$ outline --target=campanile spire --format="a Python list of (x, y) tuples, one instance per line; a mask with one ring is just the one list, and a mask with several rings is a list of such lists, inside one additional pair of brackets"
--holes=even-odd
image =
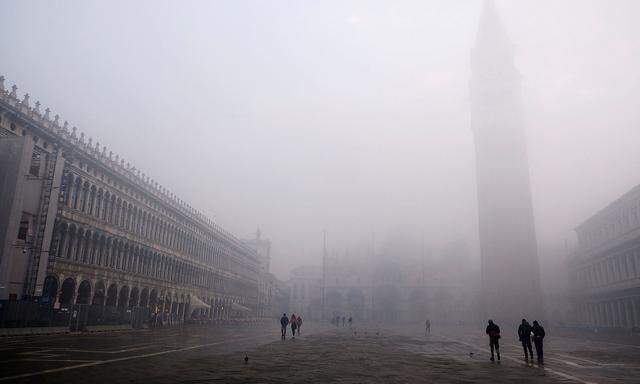
[(521, 77), (514, 64), (513, 47), (492, 0), (485, 0), (475, 44), (472, 54), (471, 103), (471, 124), (475, 139), (476, 157), (479, 231), (482, 273), (482, 295), (484, 303), (485, 315), (498, 321), (514, 321), (523, 317), (543, 317), (542, 311), (536, 238), (531, 197), (524, 122), (522, 112)]

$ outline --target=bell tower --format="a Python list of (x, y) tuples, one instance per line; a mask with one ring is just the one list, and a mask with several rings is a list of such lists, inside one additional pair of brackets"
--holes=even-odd
[(471, 62), (472, 74), (470, 83), (471, 95), (471, 126), (475, 137), (479, 231), (482, 278), (482, 292), (484, 315), (499, 322), (511, 322), (523, 318), (543, 318), (536, 238), (531, 195), (521, 92), (521, 77), (514, 63), (513, 47), (492, 0), (485, 0)]

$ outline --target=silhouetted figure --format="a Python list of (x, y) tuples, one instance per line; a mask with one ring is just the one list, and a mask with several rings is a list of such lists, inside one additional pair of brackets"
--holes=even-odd
[(532, 331), (533, 335), (533, 340), (535, 347), (538, 361), (543, 363), (543, 340), (545, 336), (545, 332), (543, 327), (536, 321), (533, 321)]
[(425, 323), (425, 334), (430, 334), (430, 332), (431, 324), (429, 319), (427, 319)]
[(499, 326), (495, 324), (492, 320), (488, 320), (488, 325), (486, 328), (486, 333), (489, 337), (490, 341), (491, 356), (490, 360), (494, 362), (494, 348), (497, 355), (498, 362), (500, 359), (499, 343), (500, 335), (500, 330)]
[(348, 324), (350, 328), (352, 325), (353, 319), (351, 316), (348, 318)]
[(335, 320), (336, 320), (336, 327), (339, 327), (340, 323), (340, 316), (337, 316)]
[(297, 317), (297, 329), (298, 335), (300, 335), (302, 323), (302, 318), (299, 314)]
[(295, 338), (295, 334), (297, 329), (297, 319), (295, 315), (296, 314), (292, 314), (290, 320), (290, 322), (292, 333), (293, 338)]
[(244, 360), (245, 365), (248, 364), (248, 359), (249, 361), (248, 355), (245, 355)]
[(518, 328), (518, 335), (524, 351), (525, 359), (529, 358), (533, 359), (533, 354), (531, 340), (531, 335), (532, 329), (530, 324), (525, 320), (527, 319), (522, 319), (522, 323)]
[(345, 327), (345, 325), (346, 319), (344, 315), (342, 318), (342, 326)]
[(289, 319), (286, 315), (286, 313), (283, 313), (283, 315), (280, 320), (281, 324), (281, 336), (283, 340), (284, 338), (285, 340), (287, 327), (289, 323)]

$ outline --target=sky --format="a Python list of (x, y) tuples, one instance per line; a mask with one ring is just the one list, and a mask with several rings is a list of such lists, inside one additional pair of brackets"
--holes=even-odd
[[(474, 142), (470, 124), (470, 59), (483, 1), (402, 1), (3, 1), (0, 28), (0, 70), (8, 87), (14, 84), (89, 136), (103, 144), (239, 237), (252, 237), (257, 227), (272, 243), (273, 271), (283, 279), (294, 266), (320, 263), (322, 232), (326, 230), (330, 251), (341, 253), (371, 238), (380, 243), (398, 233), (424, 237), (429, 246), (438, 247), (455, 240), (466, 240), (477, 255), (477, 221)], [(494, 1), (514, 45), (516, 65), (522, 74), (525, 120), (536, 231), (539, 244), (574, 243), (574, 227), (640, 182), (640, 25), (634, 17), (640, 13), (640, 2), (629, 0)]]

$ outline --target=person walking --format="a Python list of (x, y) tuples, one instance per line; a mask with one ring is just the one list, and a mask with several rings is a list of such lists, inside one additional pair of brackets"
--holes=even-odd
[(292, 337), (295, 338), (295, 334), (297, 329), (297, 320), (295, 314), (292, 314), (290, 319), (290, 323), (292, 332)]
[(494, 362), (494, 348), (497, 355), (498, 362), (500, 359), (499, 343), (500, 335), (500, 329), (498, 325), (493, 322), (493, 320), (488, 320), (488, 325), (486, 328), (486, 333), (489, 337), (490, 341), (491, 356), (490, 360)]
[(523, 319), (518, 329), (518, 335), (524, 351), (525, 359), (529, 360), (529, 356), (533, 360), (533, 354), (531, 340), (531, 335), (532, 329), (530, 324), (525, 320), (527, 319)]
[(344, 316), (342, 316), (342, 326), (345, 327), (346, 317)]
[(287, 327), (289, 323), (289, 319), (286, 314), (287, 313), (283, 313), (283, 315), (280, 320), (281, 326), (281, 336), (283, 340), (286, 338), (286, 333)]
[(348, 324), (350, 328), (351, 328), (353, 320), (352, 316), (351, 315), (348, 319)]
[(299, 314), (297, 317), (297, 329), (298, 335), (300, 335), (302, 323), (302, 318)]
[(429, 319), (426, 319), (425, 326), (425, 334), (430, 334), (430, 332), (431, 324)]
[(537, 357), (538, 363), (542, 363), (544, 358), (543, 353), (543, 340), (545, 336), (545, 330), (537, 321), (533, 321), (532, 334), (533, 332), (533, 341), (535, 346)]

